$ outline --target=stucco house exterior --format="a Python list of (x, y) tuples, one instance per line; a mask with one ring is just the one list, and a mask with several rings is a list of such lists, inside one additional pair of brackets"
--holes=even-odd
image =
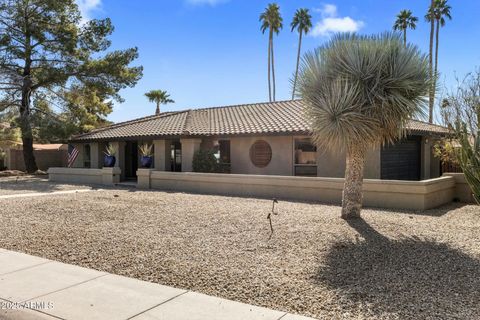
[[(79, 154), (73, 166), (77, 168), (103, 168), (103, 153), (107, 144), (110, 143), (117, 148), (116, 164), (121, 170), (121, 180), (135, 179), (139, 163), (138, 146), (144, 143), (151, 143), (154, 147), (154, 170), (185, 172), (192, 171), (192, 161), (194, 153), (200, 149), (214, 149), (226, 167), (226, 171), (233, 174), (296, 176), (344, 177), (345, 155), (320, 149), (313, 145), (310, 136), (311, 130), (304, 114), (301, 100), (261, 103), (168, 112), (116, 124), (73, 137), (71, 141), (79, 150)], [(433, 156), (433, 146), (436, 139), (448, 133), (447, 128), (411, 119), (408, 125), (408, 134), (405, 139), (395, 144), (372, 150), (368, 153), (365, 170), (365, 178), (370, 179), (405, 180), (423, 180), (440, 176), (440, 161)]]

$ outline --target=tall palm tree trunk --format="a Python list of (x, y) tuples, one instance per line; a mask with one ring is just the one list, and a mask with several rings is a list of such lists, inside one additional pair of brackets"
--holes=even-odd
[(343, 192), (342, 207), (341, 217), (344, 219), (348, 219), (359, 218), (362, 206), (362, 202), (363, 198), (362, 193), (363, 178), (365, 161), (365, 152), (359, 148), (352, 148), (347, 150), (346, 159), (346, 163), (345, 180)]
[(404, 48), (405, 47), (406, 48), (407, 41), (406, 36), (406, 27), (403, 31)]
[(275, 103), (276, 99), (276, 82), (275, 78), (274, 61), (274, 57), (273, 40), (273, 36), (272, 34), (271, 45), (271, 55), (272, 73), (273, 91), (273, 100)]
[(437, 20), (436, 24), (435, 49), (435, 56), (434, 73), (433, 84), (433, 88), (436, 89), (438, 77), (438, 56), (439, 42), (439, 38), (440, 22), (441, 21)]
[(298, 51), (297, 56), (296, 70), (295, 75), (293, 87), (292, 96), (292, 100), (294, 100), (295, 96), (296, 89), (296, 85), (298, 76), (299, 67), (301, 50), (302, 38), (302, 34), (303, 34), (302, 30), (300, 30), (299, 39)]
[(271, 43), (272, 31), (270, 30), (268, 46), (268, 84), (269, 98), (269, 102), (272, 102), (271, 85)]
[(432, 82), (432, 87), (430, 88), (429, 97), (429, 123), (433, 123), (433, 112), (435, 93), (435, 88), (433, 85), (433, 48), (434, 30), (435, 28), (433, 16), (433, 9), (435, 5), (434, 0), (431, 0), (431, 7), (430, 7), (432, 11), (430, 14), (432, 14), (431, 20), (430, 33), (429, 54), (429, 76)]
[(156, 106), (156, 115), (159, 115), (160, 113), (160, 103), (161, 102), (157, 101)]

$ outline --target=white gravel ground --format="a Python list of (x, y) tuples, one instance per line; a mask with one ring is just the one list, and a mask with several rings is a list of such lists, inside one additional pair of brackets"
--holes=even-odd
[(0, 247), (106, 271), (249, 303), (325, 319), (480, 319), (480, 208), (475, 206), (451, 206), (422, 213), (365, 209), (364, 220), (347, 223), (339, 218), (340, 207), (279, 201), (277, 215), (273, 217), (275, 233), (268, 241), (270, 231), (266, 216), (271, 208), (271, 201), (264, 200), (188, 194), (123, 190), (109, 190), (82, 194), (0, 200)]

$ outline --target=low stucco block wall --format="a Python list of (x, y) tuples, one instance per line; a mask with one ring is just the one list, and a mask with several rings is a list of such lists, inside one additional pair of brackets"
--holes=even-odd
[[(338, 204), (341, 202), (344, 178), (323, 178), (255, 175), (219, 174), (191, 173), (183, 173), (152, 171), (150, 175), (150, 186), (154, 189), (237, 196), (246, 196), (268, 198), (274, 198), (304, 201), (315, 201)], [(452, 201), (455, 196), (455, 179), (451, 177), (441, 177), (441, 178), (419, 181), (364, 180), (364, 205), (376, 207), (423, 210), (437, 207)]]
[(471, 189), (467, 182), (463, 173), (444, 173), (443, 176), (446, 176), (453, 177), (455, 181), (455, 197), (458, 201), (466, 203), (475, 203), (475, 200)]
[(120, 168), (114, 167), (116, 168), (91, 169), (79, 168), (69, 168), (58, 167), (54, 168), (50, 168), (48, 171), (49, 177), (49, 181), (69, 183), (78, 184), (88, 184), (111, 185), (120, 182), (120, 178), (121, 172)]

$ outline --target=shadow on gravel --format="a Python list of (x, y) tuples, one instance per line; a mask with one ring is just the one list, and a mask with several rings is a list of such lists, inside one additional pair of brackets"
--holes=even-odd
[(362, 309), (369, 309), (371, 313), (380, 317), (388, 314), (397, 316), (402, 319), (447, 318), (480, 319), (480, 261), (443, 243), (422, 240), (415, 238), (407, 238), (400, 240), (390, 240), (379, 233), (362, 219), (348, 222), (364, 239), (356, 242), (337, 242), (331, 249), (316, 276), (316, 281), (336, 291), (342, 299), (341, 303), (345, 311), (352, 310), (362, 305)]
[(26, 193), (34, 192), (37, 193), (46, 193), (65, 190), (61, 183), (48, 182), (48, 178), (42, 177), (9, 177), (0, 179), (0, 196), (3, 193), (9, 194)]

